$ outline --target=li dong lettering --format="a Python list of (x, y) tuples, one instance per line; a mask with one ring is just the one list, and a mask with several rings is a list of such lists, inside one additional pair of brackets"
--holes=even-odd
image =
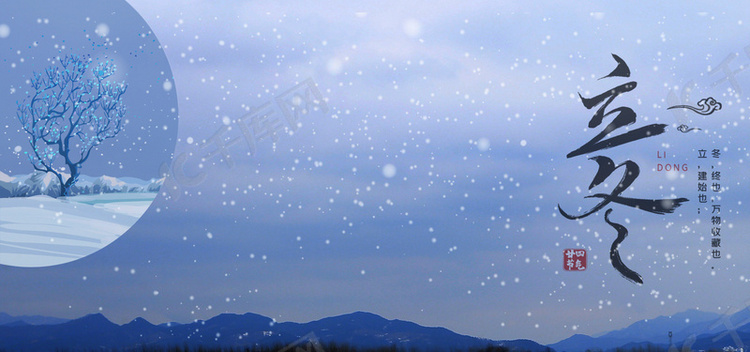
[[(614, 175), (617, 170), (622, 173), (622, 177), (610, 193), (596, 193), (585, 197), (602, 199), (595, 206), (579, 214), (573, 214), (564, 210), (558, 203), (558, 210), (566, 219), (576, 220), (585, 218), (607, 208), (604, 213), (604, 221), (616, 231), (617, 236), (610, 247), (610, 257), (612, 265), (624, 278), (634, 283), (643, 284), (642, 276), (624, 264), (619, 253), (619, 247), (630, 233), (625, 226), (609, 219), (615, 205), (630, 207), (647, 212), (660, 215), (672, 213), (683, 203), (689, 200), (685, 198), (665, 199), (654, 199), (634, 198), (623, 195), (634, 183), (640, 174), (640, 167), (630, 159), (617, 164), (610, 158), (604, 155), (597, 155), (588, 158), (598, 164), (598, 169), (587, 189), (592, 190)], [(656, 137), (666, 132), (667, 124), (650, 124), (617, 134), (616, 131), (637, 122), (637, 115), (634, 110), (626, 106), (610, 108), (610, 106), (618, 96), (633, 91), (637, 86), (637, 82), (630, 81), (595, 96), (586, 98), (579, 93), (583, 106), (589, 110), (598, 107), (588, 123), (588, 127), (592, 129), (599, 128), (605, 120), (611, 118), (610, 122), (594, 137), (583, 145), (567, 154), (567, 158), (574, 158), (582, 155), (598, 153), (611, 148), (624, 148), (629, 144), (647, 138)], [(618, 65), (612, 72), (600, 79), (626, 78), (630, 77), (630, 69), (624, 60), (617, 55), (611, 54)]]

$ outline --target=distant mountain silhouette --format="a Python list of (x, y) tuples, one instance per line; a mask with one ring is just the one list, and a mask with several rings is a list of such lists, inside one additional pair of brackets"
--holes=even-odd
[[(372, 313), (360, 312), (325, 318), (307, 323), (275, 322), (271, 318), (251, 313), (241, 314), (221, 314), (207, 320), (184, 324), (170, 323), (155, 325), (142, 318), (137, 318), (123, 325), (114, 324), (101, 314), (93, 314), (74, 320), (37, 316), (11, 316), (0, 312), (0, 350), (17, 351), (96, 350), (137, 350), (143, 347), (165, 348), (170, 347), (208, 348), (286, 345), (312, 337), (322, 343), (346, 344), (359, 349), (393, 346), (407, 350), (411, 349), (435, 351), (465, 350), (493, 346), (502, 346), (514, 351), (544, 352), (553, 350), (559, 352), (612, 351), (616, 349), (651, 348), (669, 349), (668, 331), (673, 331), (673, 346), (679, 351), (686, 347), (695, 350), (720, 350), (727, 346), (737, 347), (737, 342), (750, 341), (750, 309), (744, 309), (730, 316), (693, 310), (636, 322), (625, 328), (601, 334), (597, 337), (578, 334), (545, 347), (531, 340), (513, 340), (495, 341), (458, 334), (441, 327), (425, 327), (408, 321), (389, 320)], [(736, 328), (729, 333), (726, 323)]]
[(21, 325), (25, 324), (32, 325), (47, 325), (58, 324), (63, 323), (68, 321), (67, 319), (63, 319), (59, 318), (42, 316), (38, 315), (30, 316), (22, 315), (24, 316), (12, 316), (8, 314), (0, 312), (0, 325), (5, 325), (10, 324)]
[(356, 312), (349, 314), (327, 318), (307, 323), (295, 323), (291, 322), (277, 323), (270, 318), (255, 314), (222, 314), (205, 321), (198, 321), (187, 324), (168, 324), (154, 325), (142, 318), (137, 318), (127, 324), (116, 325), (100, 314), (94, 314), (55, 325), (43, 325), (13, 324), (0, 326), (0, 350), (25, 351), (88, 350), (110, 349), (127, 350), (149, 347), (161, 348), (174, 347), (206, 348), (286, 345), (313, 336), (321, 343), (347, 344), (357, 348), (372, 348), (394, 346), (398, 348), (437, 351), (463, 350), (493, 346), (503, 346), (511, 350), (541, 352), (550, 349), (530, 340), (495, 341), (458, 334), (444, 328), (423, 326), (410, 322), (398, 320), (388, 320), (372, 313)]
[(595, 350), (608, 351), (620, 348), (627, 350), (633, 348), (658, 347), (664, 349), (669, 349), (669, 332), (672, 331), (672, 343), (678, 350), (682, 350), (683, 346), (691, 346), (692, 350), (706, 350), (713, 349), (720, 350), (727, 346), (738, 347), (733, 338), (727, 332), (726, 326), (722, 323), (723, 319), (728, 319), (737, 331), (737, 336), (750, 337), (750, 310), (745, 309), (730, 316), (723, 316), (717, 313), (704, 312), (696, 310), (690, 310), (669, 316), (662, 316), (652, 319), (647, 319), (636, 322), (625, 328), (605, 333), (597, 337), (578, 334), (547, 346), (559, 352), (583, 352), (587, 350)]

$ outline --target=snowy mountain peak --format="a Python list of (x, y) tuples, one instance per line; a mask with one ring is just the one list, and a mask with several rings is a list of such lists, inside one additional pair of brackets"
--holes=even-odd
[[(33, 186), (40, 186), (43, 190), (52, 187), (59, 187), (59, 181), (55, 175), (51, 173), (34, 172), (27, 179), (25, 183)], [(63, 178), (66, 179), (70, 176), (69, 175), (63, 174)]]
[(0, 182), (12, 182), (15, 178), (8, 175), (0, 171)]
[(97, 179), (97, 183), (102, 186), (117, 187), (121, 187), (126, 185), (126, 183), (114, 177), (103, 175)]
[[(103, 193), (149, 193), (158, 192), (159, 188), (163, 183), (164, 179), (154, 179), (146, 181), (130, 177), (125, 180), (110, 176), (93, 177), (80, 175), (77, 182), (70, 190), (70, 195), (98, 194)], [(0, 198), (21, 197), (28, 197), (38, 195), (45, 195), (53, 197), (58, 197), (60, 193), (60, 182), (55, 174), (37, 171), (32, 174), (13, 176), (0, 172)], [(71, 175), (63, 174), (63, 180), (67, 180)]]

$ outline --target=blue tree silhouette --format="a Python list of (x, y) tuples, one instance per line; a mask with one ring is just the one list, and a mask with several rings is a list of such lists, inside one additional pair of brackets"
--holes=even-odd
[[(114, 137), (122, 130), (126, 111), (122, 98), (128, 88), (124, 82), (111, 82), (106, 80), (116, 72), (116, 65), (107, 61), (98, 64), (87, 78), (86, 72), (93, 60), (88, 56), (67, 55), (40, 73), (34, 72), (29, 84), (33, 89), (22, 102), (17, 102), (17, 117), (24, 130), (29, 136), (31, 151), (26, 153), (35, 170), (54, 173), (60, 184), (60, 196), (67, 196), (71, 188), (77, 181), (83, 164), (90, 156), (93, 149), (107, 139)], [(69, 175), (65, 180), (66, 168)]]

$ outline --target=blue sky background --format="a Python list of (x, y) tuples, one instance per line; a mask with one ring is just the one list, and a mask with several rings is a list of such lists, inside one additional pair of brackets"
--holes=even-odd
[[(719, 312), (744, 308), (750, 270), (746, 254), (747, 115), (750, 72), (737, 72), (734, 85), (715, 69), (729, 56), (732, 71), (750, 63), (746, 6), (672, 2), (656, 5), (518, 2), (380, 2), (376, 4), (227, 1), (129, 1), (159, 38), (172, 69), (179, 106), (179, 130), (175, 153), (187, 155), (187, 174), (206, 173), (205, 182), (163, 194), (129, 232), (106, 248), (82, 260), (52, 268), (26, 269), (0, 267), (0, 312), (76, 317), (99, 311), (120, 324), (141, 316), (155, 323), (208, 318), (222, 312), (255, 312), (283, 321), (306, 321), (359, 310), (493, 339), (530, 338), (547, 344), (577, 333), (592, 334), (624, 327), (638, 320), (692, 309)], [(691, 200), (673, 214), (661, 216), (613, 204), (612, 219), (631, 231), (620, 250), (625, 263), (644, 277), (644, 285), (635, 285), (620, 277), (607, 260), (614, 232), (603, 220), (603, 211), (577, 222), (564, 219), (556, 209), (558, 202), (568, 211), (594, 206), (587, 189), (597, 165), (584, 157), (564, 157), (602, 130), (585, 128), (593, 112), (584, 108), (577, 95), (593, 96), (629, 80), (603, 77), (616, 67), (611, 52), (626, 60), (638, 88), (617, 98), (610, 107), (629, 106), (639, 114), (634, 128), (655, 122), (670, 125), (665, 134), (593, 154), (637, 162), (642, 174), (622, 196), (645, 198), (687, 197)], [(216, 157), (199, 160), (206, 151), (196, 146), (225, 126), (311, 77), (324, 97), (329, 111), (312, 111), (302, 117), (298, 131), (258, 142), (253, 156), (242, 144), (229, 149), (233, 164)], [(697, 166), (722, 170), (722, 259), (710, 259), (709, 218), (697, 205)], [(724, 104), (722, 110), (710, 116), (673, 114), (667, 97), (694, 81), (689, 104), (711, 95)], [(562, 271), (562, 253), (565, 248), (587, 248), (590, 265), (584, 273)], [(670, 162), (689, 164), (687, 173), (656, 172), (658, 151), (665, 151)], [(698, 160), (697, 149), (722, 149), (721, 160)], [(616, 175), (590, 193), (606, 193), (620, 176)], [(703, 130), (683, 135), (675, 130), (683, 122)], [(10, 23), (10, 39), (27, 25)], [(236, 128), (226, 136), (239, 136)]]

